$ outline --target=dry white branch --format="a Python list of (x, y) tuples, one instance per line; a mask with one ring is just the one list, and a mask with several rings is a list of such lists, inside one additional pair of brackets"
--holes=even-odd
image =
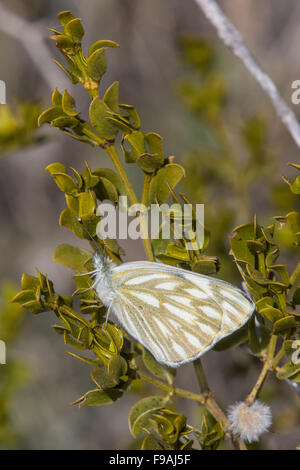
[(51, 55), (49, 49), (44, 43), (44, 38), (39, 28), (9, 11), (2, 5), (0, 3), (0, 30), (17, 40), (21, 43), (42, 77), (51, 89), (55, 88), (59, 81), (59, 83), (62, 88), (66, 88), (69, 82), (63, 77), (59, 77), (51, 60)]
[(282, 97), (273, 81), (266, 72), (263, 71), (246, 46), (240, 33), (228, 19), (215, 0), (194, 0), (203, 11), (205, 15), (216, 29), (220, 38), (233, 52), (243, 62), (245, 66), (254, 77), (265, 92), (269, 97), (278, 115), (286, 127), (296, 143), (300, 148), (300, 126), (296, 116)]

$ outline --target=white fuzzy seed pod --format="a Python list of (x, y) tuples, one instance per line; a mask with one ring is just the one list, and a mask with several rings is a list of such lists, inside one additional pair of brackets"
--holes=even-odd
[(228, 418), (232, 426), (232, 431), (242, 439), (250, 443), (251, 442), (258, 441), (261, 435), (269, 429), (272, 421), (272, 416), (270, 407), (257, 400), (250, 405), (245, 402), (238, 402), (228, 408)]

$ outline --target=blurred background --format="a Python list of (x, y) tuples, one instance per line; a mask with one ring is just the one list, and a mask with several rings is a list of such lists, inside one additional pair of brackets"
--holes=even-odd
[[(50, 327), (56, 319), (53, 314), (29, 315), (10, 305), (9, 300), (18, 289), (22, 272), (33, 274), (36, 266), (53, 280), (59, 292), (70, 295), (74, 289), (70, 270), (52, 262), (53, 249), (60, 243), (79, 243), (72, 234), (58, 225), (58, 217), (65, 204), (64, 197), (44, 169), (50, 163), (61, 162), (82, 172), (85, 159), (91, 168), (112, 167), (105, 152), (74, 141), (48, 126), (35, 131), (35, 121), (40, 109), (49, 107), (52, 90), (57, 86), (60, 91), (68, 88), (83, 115), (87, 115), (88, 105), (87, 95), (81, 87), (70, 84), (50, 58), (60, 58), (53, 41), (48, 40), (48, 27), (58, 28), (56, 14), (62, 10), (70, 10), (81, 19), (85, 29), (84, 48), (100, 38), (119, 42), (121, 48), (107, 52), (108, 70), (102, 83), (103, 89), (116, 80), (120, 81), (121, 102), (133, 104), (141, 116), (143, 131), (155, 131), (163, 136), (165, 155), (172, 155), (187, 169), (187, 176), (181, 188), (192, 201), (205, 204), (206, 225), (211, 232), (210, 255), (220, 257), (221, 269), (217, 276), (239, 285), (240, 279), (229, 255), (229, 237), (234, 227), (252, 220), (255, 212), (261, 224), (271, 224), (272, 216), (284, 214), (296, 204), (280, 177), (292, 175), (288, 162), (299, 162), (298, 149), (279, 120), (265, 95), (243, 67), (221, 43), (193, 0), (90, 0), (85, 2), (77, 0), (0, 0), (0, 77), (7, 85), (7, 103), (13, 112), (0, 105), (0, 300), (0, 339), (7, 339), (7, 366), (0, 366), (0, 448), (37, 449), (125, 449), (132, 445), (127, 419), (130, 408), (137, 400), (137, 394), (128, 393), (119, 401), (110, 406), (78, 409), (70, 404), (92, 386), (86, 366), (65, 354), (68, 349)], [(291, 104), (291, 83), (299, 78), (300, 5), (297, 0), (254, 2), (250, 0), (220, 0), (220, 5), (243, 34), (247, 45), (276, 83), (282, 94), (299, 116), (297, 106)], [(256, 379), (260, 365), (239, 348), (231, 351), (207, 353), (203, 361), (212, 390), (220, 391), (224, 407), (243, 399)], [(270, 378), (264, 389), (262, 397), (273, 402), (274, 420), (271, 431), (263, 438), (262, 449), (294, 449), (300, 442), (300, 400), (285, 382), (278, 384)], [(179, 369), (176, 384), (197, 391), (193, 368), (187, 365)], [(127, 261), (144, 258), (142, 246), (123, 242)], [(187, 414), (190, 424), (197, 424), (198, 410), (188, 401), (179, 401), (179, 409)], [(284, 260), (292, 266), (298, 254), (287, 247), (283, 251)], [(139, 173), (130, 167), (129, 174), (139, 191)]]

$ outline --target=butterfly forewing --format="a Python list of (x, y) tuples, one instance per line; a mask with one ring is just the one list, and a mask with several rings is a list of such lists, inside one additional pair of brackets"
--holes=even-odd
[(248, 320), (254, 309), (253, 303), (247, 299), (240, 290), (223, 281), (157, 263), (141, 262), (143, 263), (127, 263), (115, 268), (111, 280), (111, 285), (115, 293), (111, 308), (122, 325), (124, 329), (149, 350), (159, 362), (175, 367), (187, 362), (191, 361), (200, 356), (220, 340), (242, 326)]

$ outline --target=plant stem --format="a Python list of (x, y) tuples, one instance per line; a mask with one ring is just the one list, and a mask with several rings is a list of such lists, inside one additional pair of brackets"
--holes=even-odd
[(142, 196), (141, 203), (147, 207), (148, 207), (148, 201), (149, 191), (151, 179), (151, 174), (144, 173), (144, 180), (143, 191)]
[(276, 335), (272, 335), (269, 345), (268, 352), (266, 359), (265, 359), (263, 367), (259, 376), (252, 390), (246, 399), (246, 401), (249, 405), (253, 403), (257, 396), (265, 380), (268, 373), (272, 368), (273, 364), (272, 364), (276, 346), (277, 341), (277, 337)]
[[(112, 161), (124, 185), (126, 192), (128, 198), (131, 204), (138, 204), (139, 202), (131, 184), (128, 178), (125, 170), (119, 158), (118, 154), (114, 145), (111, 145), (106, 148), (106, 150)], [(140, 219), (142, 237), (146, 256), (149, 261), (153, 261), (154, 259), (151, 245), (151, 241), (150, 241), (146, 222), (144, 217), (142, 215)]]
[(198, 381), (200, 387), (201, 393), (206, 394), (209, 392), (209, 388), (205, 374), (202, 364), (201, 359), (199, 358), (193, 363), (196, 374)]
[[(143, 239), (144, 243), (144, 247), (146, 252), (147, 258), (150, 261), (154, 261), (154, 257), (152, 248), (151, 241), (149, 238), (149, 234), (148, 230), (147, 221), (144, 217), (147, 217), (146, 213), (145, 216), (141, 215), (141, 228), (142, 232), (146, 238)], [(149, 191), (151, 179), (151, 175), (145, 173), (144, 176), (144, 182), (142, 195), (141, 204), (143, 204), (148, 210), (148, 203)], [(148, 241), (148, 243), (144, 242)]]
[(129, 180), (120, 160), (115, 147), (116, 146), (112, 145), (106, 148), (106, 150), (112, 161), (123, 183), (128, 197), (132, 205), (133, 204), (138, 204), (138, 200), (136, 195)]
[(141, 379), (165, 391), (169, 393), (173, 393), (174, 395), (193, 400), (203, 405), (204, 405), (206, 400), (204, 395), (200, 394), (196, 394), (192, 392), (179, 388), (175, 388), (147, 375), (147, 374), (141, 371), (138, 371), (138, 374)]

